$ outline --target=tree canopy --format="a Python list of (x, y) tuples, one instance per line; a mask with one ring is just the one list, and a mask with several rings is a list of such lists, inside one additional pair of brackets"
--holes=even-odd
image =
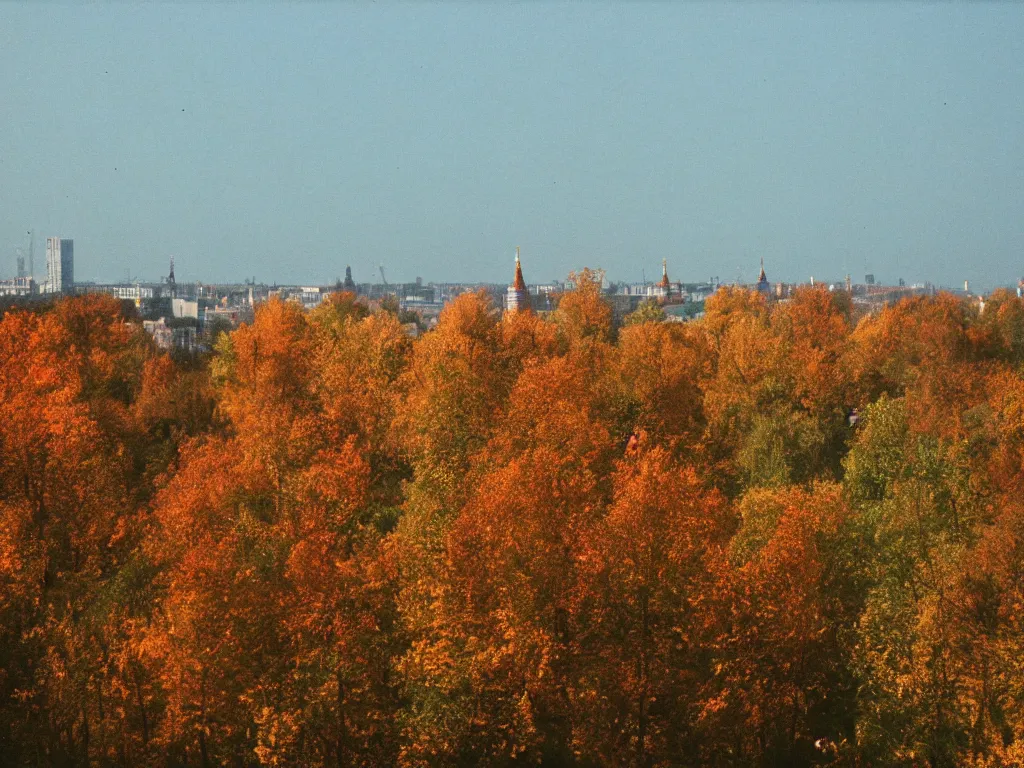
[(723, 288), (707, 299), (704, 317), (680, 324), (645, 304), (618, 329), (601, 291), (601, 273), (583, 269), (551, 314), (501, 314), (484, 293), (462, 295), (443, 310), (436, 328), (411, 340), (392, 306), (375, 309), (341, 291), (311, 313), (276, 299), (258, 306), (251, 323), (213, 333), (214, 350), (190, 360), (161, 353), (119, 301), (96, 295), (65, 299), (31, 311), (11, 306), (0, 319), (0, 764), (17, 766), (653, 766), (752, 765), (1004, 766), (1024, 763), (1024, 302), (998, 291), (981, 310), (950, 295), (910, 299), (865, 315), (843, 293), (805, 287), (780, 303), (741, 289)]

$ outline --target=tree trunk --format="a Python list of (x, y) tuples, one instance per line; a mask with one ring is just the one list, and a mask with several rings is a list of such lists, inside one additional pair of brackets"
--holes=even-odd
[(647, 703), (649, 683), (649, 636), (650, 632), (649, 603), (649, 592), (645, 586), (641, 593), (641, 643), (639, 665), (640, 690), (638, 720), (637, 765), (642, 768), (646, 768), (648, 761), (646, 750), (646, 738), (648, 726), (648, 718)]
[(149, 736), (148, 720), (144, 701), (141, 690), (141, 686), (138, 677), (138, 671), (133, 664), (132, 674), (132, 678), (135, 690), (137, 705), (140, 711), (141, 719), (143, 742), (144, 747), (148, 746)]
[(344, 768), (347, 764), (345, 760), (347, 733), (346, 719), (345, 717), (344, 686), (343, 677), (340, 670), (336, 673), (337, 693), (338, 719), (338, 730), (336, 746), (336, 758), (338, 768)]

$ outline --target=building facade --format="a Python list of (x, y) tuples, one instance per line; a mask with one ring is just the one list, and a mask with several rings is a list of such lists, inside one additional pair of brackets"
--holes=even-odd
[(123, 300), (130, 300), (138, 303), (144, 300), (152, 300), (161, 296), (161, 287), (152, 284), (130, 283), (101, 284), (91, 283), (86, 283), (77, 285), (76, 292), (81, 293), (106, 293)]
[(190, 300), (182, 298), (171, 298), (172, 316), (177, 319), (183, 319), (190, 318), (196, 320), (199, 325), (202, 325), (203, 315), (202, 308), (198, 300)]
[(143, 321), (143, 326), (146, 332), (150, 334), (159, 348), (167, 350), (177, 349), (191, 352), (197, 348), (197, 328), (190, 326), (170, 326), (163, 317), (156, 321), (147, 320)]
[(73, 240), (54, 237), (48, 237), (46, 245), (47, 279), (46, 284), (46, 293), (72, 294), (74, 289)]
[(23, 297), (35, 295), (37, 292), (37, 285), (31, 276), (20, 276), (15, 278), (0, 281), (0, 296), (10, 296)]

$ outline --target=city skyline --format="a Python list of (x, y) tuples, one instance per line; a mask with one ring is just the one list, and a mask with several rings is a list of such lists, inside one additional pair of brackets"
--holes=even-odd
[[(925, 285), (942, 290), (959, 291), (961, 286), (940, 283), (926, 278), (914, 279), (895, 277), (889, 280), (873, 272), (836, 274), (825, 273), (787, 280), (774, 274), (769, 284), (800, 285), (819, 283), (840, 285), (846, 283), (877, 285)], [(419, 275), (407, 278), (399, 276), (388, 282), (378, 280), (384, 268), (382, 263), (375, 270), (365, 265), (369, 279), (356, 279), (356, 285), (410, 285), (421, 281), (425, 284), (475, 284), (497, 286), (514, 284), (521, 276), (517, 275), (510, 281), (467, 280), (455, 275)], [(13, 276), (21, 277), (22, 266), (26, 276), (35, 278), (41, 294), (49, 292), (50, 272), (50, 241), (73, 244), (72, 238), (46, 237), (47, 250), (43, 276), (31, 274), (31, 260), (25, 254), (32, 251), (33, 238), (27, 249), (16, 248), (15, 268), (10, 276), (5, 269), (0, 268), (0, 280), (10, 280)], [(197, 283), (233, 285), (242, 284), (285, 285), (291, 286), (306, 285), (332, 286), (341, 281), (341, 276), (312, 281), (291, 281), (273, 278), (263, 279), (257, 276), (237, 275), (226, 280), (206, 280), (192, 272), (178, 272), (183, 275), (182, 284)], [(765, 260), (760, 256), (757, 275), (752, 277), (742, 267), (733, 275), (673, 275), (673, 283), (697, 284), (754, 285), (764, 282)], [(128, 286), (134, 284), (154, 285), (167, 283), (168, 275), (127, 274), (106, 279), (87, 276), (70, 282), (81, 286), (101, 284)], [(600, 265), (581, 265), (580, 269), (586, 267), (599, 270), (611, 285), (656, 285), (659, 274), (649, 273), (644, 263), (639, 280), (610, 274)], [(998, 288), (1014, 288), (1014, 282), (996, 283), (982, 279), (965, 278), (963, 285), (965, 292), (969, 284), (975, 293), (988, 293)], [(531, 286), (565, 283), (569, 275), (526, 281)], [(520, 270), (520, 246), (515, 246), (514, 266), (517, 274)], [(346, 280), (352, 279), (352, 264), (345, 264)], [(174, 274), (174, 254), (168, 256), (170, 275)], [(661, 267), (666, 270), (668, 260), (662, 257)]]
[[(180, 259), (181, 279), (229, 280), (244, 275), (296, 283), (332, 280), (347, 263), (370, 275), (381, 262), (397, 280), (432, 275), (491, 282), (504, 281), (514, 243), (544, 263), (529, 270), (540, 280), (560, 278), (583, 265), (602, 266), (619, 279), (633, 281), (668, 258), (680, 276), (750, 279), (762, 255), (776, 280), (872, 273), (881, 279), (995, 286), (1016, 282), (1024, 241), (1024, 62), (1018, 54), (1024, 8), (1014, 5), (743, 6), (600, 5), (584, 9), (557, 5), (372, 7), (352, 6), (32, 6), (0, 5), (0, 138), (5, 149), (0, 197), (0, 268), (12, 273), (27, 230), (76, 238), (80, 276), (111, 281), (126, 273), (160, 276), (171, 253)], [(43, 56), (43, 39), (62, 56)]]
[[(376, 270), (368, 269), (369, 279), (355, 279), (355, 285), (409, 285), (419, 282), (426, 284), (444, 284), (517, 285), (522, 279), (520, 264), (520, 246), (515, 246), (513, 280), (468, 280), (453, 276), (416, 275), (407, 279), (401, 276), (382, 282), (384, 265), (379, 265)], [(824, 273), (796, 279), (772, 278), (768, 283), (791, 285), (850, 282), (857, 284), (912, 284), (933, 286), (939, 289), (959, 290), (957, 286), (943, 285), (927, 279), (911, 280), (901, 277), (888, 282), (869, 272), (861, 275)], [(25, 249), (17, 249), (15, 273), (22, 278), (21, 269), (25, 265), (25, 276), (36, 280), (40, 293), (52, 292), (49, 287), (54, 268), (51, 254), (52, 242), (73, 248), (73, 239), (58, 237), (46, 237), (45, 275), (33, 274)], [(674, 275), (672, 283), (698, 284), (757, 285), (765, 282), (765, 264), (762, 256), (757, 266), (758, 274), (751, 279), (741, 267), (734, 276), (708, 275)], [(232, 285), (251, 284), (296, 286), (301, 285), (331, 286), (341, 281), (340, 275), (317, 281), (291, 281), (243, 275), (219, 281), (206, 280), (178, 271), (186, 276), (180, 283), (199, 283)], [(144, 284), (149, 285), (168, 283), (168, 274), (154, 276), (125, 273), (105, 280), (87, 276), (82, 279), (71, 278), (60, 292), (70, 293), (70, 286), (103, 284), (116, 285)], [(599, 265), (581, 265), (579, 269), (588, 268), (599, 270), (609, 284), (656, 286), (658, 279), (667, 280), (667, 274), (647, 273), (646, 267), (641, 267), (640, 279), (619, 278)], [(566, 275), (527, 281), (532, 286), (564, 283), (570, 278)], [(984, 292), (1003, 287), (1012, 287), (1011, 282), (990, 285), (981, 281), (975, 287)], [(169, 275), (174, 279), (174, 254), (169, 256)], [(352, 279), (352, 264), (345, 264), (346, 280)], [(0, 280), (9, 280), (16, 275), (7, 275), (4, 269), (0, 268)], [(668, 259), (662, 258), (661, 269), (667, 270)], [(59, 280), (63, 262), (55, 269)]]

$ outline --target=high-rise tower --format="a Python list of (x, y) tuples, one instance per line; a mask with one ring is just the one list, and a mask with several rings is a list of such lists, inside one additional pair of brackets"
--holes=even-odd
[(46, 247), (47, 275), (46, 292), (69, 294), (73, 293), (74, 283), (73, 240), (54, 237), (48, 237)]

